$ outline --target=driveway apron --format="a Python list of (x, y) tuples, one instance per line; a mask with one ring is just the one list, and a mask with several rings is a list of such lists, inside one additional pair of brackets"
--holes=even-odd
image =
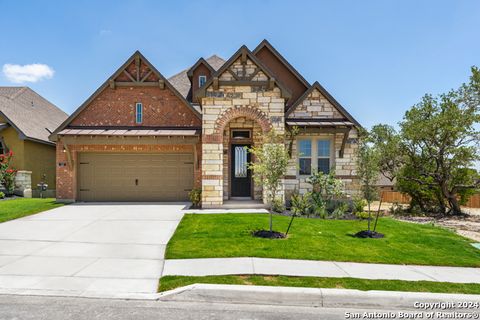
[(78, 296), (132, 297), (156, 293), (163, 267), (165, 247), (181, 220), (186, 203), (86, 203), (68, 205), (38, 214), (0, 224), (0, 293), (35, 294), (52, 294)]

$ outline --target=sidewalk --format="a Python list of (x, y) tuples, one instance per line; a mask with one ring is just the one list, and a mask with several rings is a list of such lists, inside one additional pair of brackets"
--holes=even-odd
[(303, 276), (326, 277), (334, 277), (338, 278), (347, 277), (365, 279), (399, 280), (414, 281), (423, 280), (427, 281), (461, 283), (480, 283), (480, 268), (454, 267), (430, 266), (402, 265), (377, 264), (342, 262), (259, 258), (246, 258), (217, 258), (195, 259), (179, 259), (165, 260), (162, 276), (171, 275), (196, 276), (217, 275), (254, 274), (267, 275)]

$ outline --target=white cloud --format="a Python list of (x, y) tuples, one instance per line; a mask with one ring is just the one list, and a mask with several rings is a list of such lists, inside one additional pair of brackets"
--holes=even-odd
[(100, 29), (99, 35), (102, 36), (108, 36), (112, 33), (111, 30), (107, 29), (102, 29), (101, 31)]
[(45, 64), (29, 64), (25, 65), (11, 64), (3, 64), (3, 72), (6, 78), (11, 82), (15, 83), (32, 82), (36, 82), (45, 79), (51, 79), (54, 74), (54, 70), (49, 66)]

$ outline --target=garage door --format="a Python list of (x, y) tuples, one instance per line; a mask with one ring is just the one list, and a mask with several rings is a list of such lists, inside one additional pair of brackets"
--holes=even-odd
[(91, 153), (80, 153), (78, 164), (78, 193), (80, 201), (182, 201), (188, 199), (188, 193), (193, 187), (194, 178), (193, 167), (193, 154), (113, 154)]

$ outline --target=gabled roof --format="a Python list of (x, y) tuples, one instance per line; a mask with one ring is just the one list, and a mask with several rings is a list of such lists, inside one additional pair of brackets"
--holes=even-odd
[(201, 64), (202, 64), (208, 68), (212, 75), (215, 71), (211, 65), (203, 58), (201, 58), (187, 71), (187, 75), (190, 79), (193, 75), (193, 71)]
[(201, 115), (185, 98), (147, 59), (137, 50), (111, 77), (110, 77), (73, 113), (51, 134), (49, 138), (55, 142), (57, 133), (64, 129), (74, 119), (104, 90), (110, 85), (110, 81), (115, 79), (138, 57), (159, 79), (164, 81), (166, 88), (170, 89), (199, 119), (201, 119)]
[[(272, 73), (261, 61), (257, 59), (249, 49), (244, 45), (242, 45), (233, 56), (228, 59), (212, 76), (205, 85), (195, 91), (194, 95), (198, 97), (205, 95), (206, 89), (213, 83), (214, 79), (220, 77), (220, 75), (227, 71), (228, 68), (244, 54), (249, 59), (260, 68), (260, 69), (267, 77), (275, 79), (275, 77)], [(274, 83), (281, 89), (282, 93), (287, 99), (291, 97), (291, 93), (284, 85), (277, 81)]]
[(299, 105), (315, 90), (317, 90), (337, 109), (344, 117), (352, 122), (356, 126), (360, 128), (362, 127), (358, 121), (350, 114), (348, 112), (340, 103), (333, 98), (327, 90), (320, 85), (318, 81), (316, 81), (287, 111), (285, 114), (286, 119), (296, 108)]
[[(186, 69), (168, 78), (169, 82), (186, 98), (188, 97), (191, 89), (191, 83), (188, 77), (187, 73), (190, 69)], [(213, 68), (214, 72), (219, 69), (226, 61), (220, 57), (216, 55), (214, 55), (204, 60)]]
[(21, 137), (25, 139), (47, 144), (54, 144), (48, 138), (51, 132), (61, 124), (68, 116), (67, 114), (31, 89), (27, 87), (0, 87), (0, 116), (4, 118), (9, 124), (17, 130)]
[(288, 62), (269, 42), (265, 39), (253, 50), (253, 54), (256, 55), (259, 51), (265, 47), (272, 52), (274, 56), (282, 62), (285, 66), (300, 82), (304, 84), (306, 88), (310, 87), (310, 83)]

